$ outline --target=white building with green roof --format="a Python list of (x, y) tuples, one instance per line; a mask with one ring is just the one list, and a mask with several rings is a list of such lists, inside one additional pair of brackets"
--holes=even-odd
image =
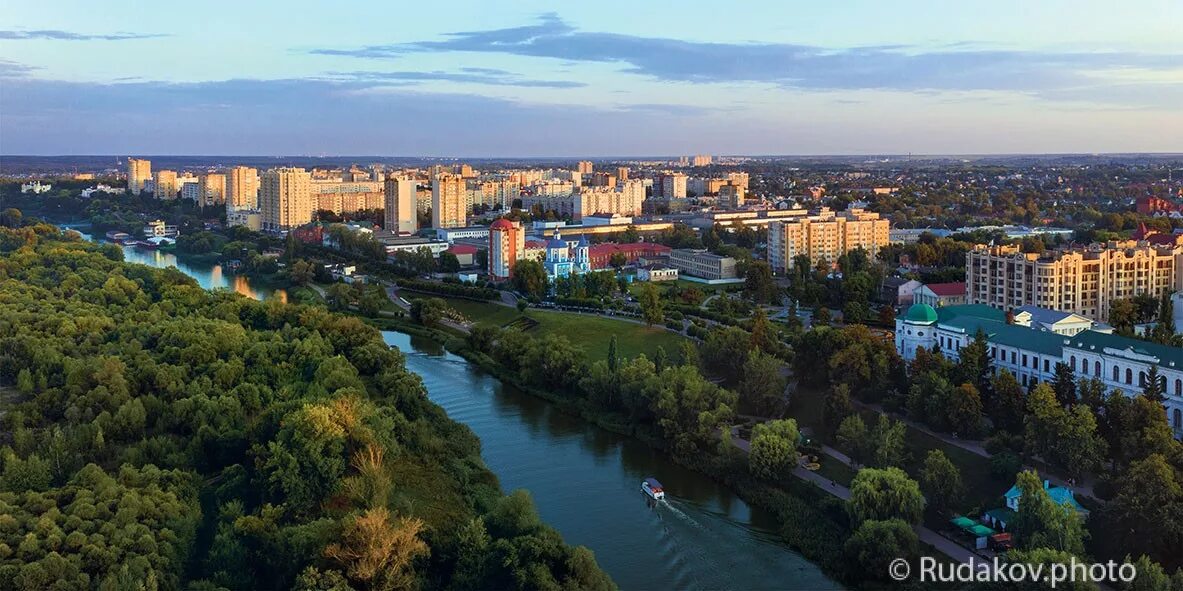
[(1099, 378), (1109, 391), (1117, 390), (1131, 397), (1142, 392), (1152, 367), (1156, 367), (1163, 382), (1167, 419), (1177, 437), (1183, 437), (1183, 349), (1090, 330), (1071, 335), (1064, 335), (1015, 324), (1008, 324), (1003, 311), (983, 305), (946, 306), (936, 309), (926, 304), (914, 304), (896, 321), (895, 348), (906, 361), (914, 360), (918, 348), (939, 349), (946, 357), (957, 360), (961, 349), (971, 343), (979, 329), (985, 333), (990, 346), (989, 354), (995, 371), (1006, 368), (1024, 385), (1053, 381), (1056, 363), (1063, 363), (1072, 368), (1078, 378)]

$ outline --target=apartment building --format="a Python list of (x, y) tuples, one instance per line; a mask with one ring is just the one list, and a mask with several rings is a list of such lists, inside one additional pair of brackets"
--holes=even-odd
[(967, 253), (966, 283), (968, 304), (983, 304), (1006, 311), (1029, 305), (1068, 312), (1099, 321), (1107, 320), (1112, 301), (1145, 293), (1157, 297), (1183, 288), (1183, 276), (1179, 272), (1183, 247), (1171, 245), (1153, 245), (1147, 242), (1130, 240), (1062, 249), (1040, 253), (1023, 253), (1018, 245), (989, 246), (980, 244)]
[(502, 281), (510, 278), (515, 264), (526, 256), (525, 232), (520, 223), (507, 220), (503, 218), (497, 220), (489, 227), (488, 244), (488, 271), (492, 279), (496, 281)]
[(791, 220), (769, 222), (768, 259), (774, 273), (785, 274), (792, 268), (794, 259), (798, 256), (808, 256), (813, 266), (822, 261), (835, 266), (839, 256), (862, 247), (872, 259), (889, 243), (890, 222), (877, 214), (856, 208), (836, 213), (824, 207), (815, 215), (798, 216)]
[(153, 179), (150, 160), (144, 159), (138, 159), (129, 157), (127, 162), (128, 190), (133, 194), (139, 195), (144, 189), (146, 184)]
[(314, 210), (320, 210), (331, 211), (338, 215), (356, 212), (362, 210), (371, 210), (384, 208), (385, 203), (383, 183), (369, 180), (357, 181), (312, 180), (311, 187)]
[(258, 170), (252, 167), (236, 166), (226, 172), (226, 203), (228, 211), (242, 209), (250, 210), (258, 208), (259, 178)]
[(200, 176), (197, 184), (198, 188), (199, 204), (203, 206), (213, 206), (225, 204), (226, 194), (226, 175), (219, 173), (207, 173)]
[(662, 196), (667, 199), (683, 199), (687, 197), (687, 175), (680, 173), (665, 174), (662, 178)]
[(310, 222), (315, 204), (312, 195), (312, 182), (310, 173), (302, 168), (285, 167), (268, 170), (262, 175), (259, 194), (259, 201), (262, 217), (262, 230), (274, 232), (284, 231)]
[(467, 225), (467, 208), (466, 185), (464, 178), (458, 175), (443, 173), (432, 177), (432, 228), (441, 228), (463, 227)]
[(386, 229), (398, 234), (406, 235), (415, 233), (418, 228), (416, 203), (417, 187), (416, 181), (410, 178), (392, 176), (385, 180), (384, 193), (384, 225)]
[(746, 190), (742, 186), (735, 184), (729, 183), (721, 186), (718, 192), (718, 197), (717, 202), (719, 206), (731, 209), (739, 209), (745, 205)]
[(576, 172), (582, 175), (589, 175), (593, 173), (594, 166), (591, 161), (580, 161), (577, 165)]
[(178, 195), (180, 188), (178, 181), (177, 172), (170, 170), (160, 170), (153, 174), (153, 196), (157, 199), (175, 199)]

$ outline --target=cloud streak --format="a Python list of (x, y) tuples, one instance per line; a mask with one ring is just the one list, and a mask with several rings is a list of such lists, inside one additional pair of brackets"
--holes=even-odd
[(898, 45), (855, 47), (838, 49), (787, 43), (712, 43), (578, 30), (554, 14), (547, 14), (531, 25), (499, 29), (449, 33), (439, 40), (350, 48), (324, 48), (311, 50), (318, 54), (373, 59), (399, 58), (417, 53), (472, 52), (556, 59), (566, 63), (619, 63), (623, 71), (669, 82), (698, 83), (736, 82), (769, 84), (786, 88), (819, 91), (881, 90), (896, 91), (1011, 91), (1033, 95), (1104, 92), (1105, 80), (1096, 73), (1133, 70), (1168, 71), (1180, 68), (1183, 56), (1126, 52), (1079, 52), (985, 49), (975, 45), (926, 48)]
[(44, 30), (0, 30), (0, 40), (47, 40), (70, 41), (112, 41), (135, 40), (157, 38), (171, 36), (167, 34), (118, 32), (106, 34), (92, 34), (80, 33), (58, 30), (42, 29)]
[(586, 86), (585, 83), (574, 81), (528, 79), (507, 71), (498, 69), (468, 67), (456, 72), (432, 71), (428, 72), (402, 71), (381, 72), (377, 71), (334, 71), (327, 74), (331, 80), (416, 83), (438, 81), (530, 88), (578, 88)]

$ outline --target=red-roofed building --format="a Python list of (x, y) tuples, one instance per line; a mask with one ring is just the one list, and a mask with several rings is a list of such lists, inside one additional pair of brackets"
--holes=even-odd
[(479, 249), (474, 246), (462, 244), (454, 244), (444, 251), (456, 256), (461, 266), (469, 266), (474, 264), (474, 258)]
[(967, 298), (966, 282), (953, 282), (951, 283), (937, 283), (923, 285), (914, 292), (914, 303), (919, 304), (927, 304), (935, 308), (937, 307), (966, 304)]
[(609, 243), (592, 245), (589, 250), (589, 258), (592, 269), (602, 269), (610, 267), (612, 256), (617, 253), (623, 254), (627, 265), (634, 263), (641, 257), (668, 256), (672, 248), (661, 244), (650, 242), (637, 242), (621, 244)]
[(1153, 196), (1141, 197), (1136, 200), (1136, 211), (1141, 214), (1152, 214), (1162, 212), (1170, 212), (1179, 211), (1180, 207), (1174, 203), (1168, 200)]

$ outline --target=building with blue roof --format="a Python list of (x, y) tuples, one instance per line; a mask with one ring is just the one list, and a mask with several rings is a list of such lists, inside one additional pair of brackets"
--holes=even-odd
[(970, 344), (979, 330), (985, 334), (989, 345), (988, 353), (995, 371), (1006, 369), (1025, 386), (1053, 380), (1057, 363), (1063, 363), (1072, 368), (1078, 379), (1099, 378), (1110, 392), (1115, 390), (1132, 397), (1142, 393), (1152, 368), (1157, 368), (1163, 387), (1168, 422), (1177, 437), (1183, 438), (1183, 349), (1087, 329), (1067, 336), (1039, 327), (1008, 323), (1005, 313), (995, 308), (979, 304), (934, 308), (926, 304), (914, 304), (896, 322), (895, 343), (897, 351), (907, 361), (914, 360), (918, 349), (938, 350), (947, 357), (956, 360), (962, 348)]
[[(1067, 505), (1080, 514), (1087, 517), (1089, 511), (1082, 506), (1074, 497), (1074, 493), (1070, 488), (1057, 486), (1050, 486), (1050, 481), (1044, 480), (1044, 488), (1053, 502), (1058, 505)], [(1013, 485), (1010, 489), (1004, 493), (1007, 508), (1012, 511), (1017, 512), (1019, 508), (1019, 504), (1022, 494), (1017, 485)]]

